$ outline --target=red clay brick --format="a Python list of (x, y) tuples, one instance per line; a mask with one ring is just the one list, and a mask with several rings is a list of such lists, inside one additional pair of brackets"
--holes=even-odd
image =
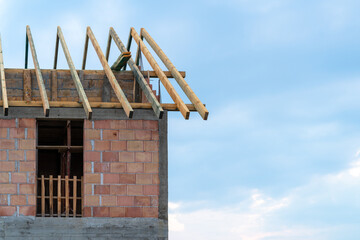
[(140, 207), (127, 207), (125, 210), (125, 217), (142, 217), (142, 208)]
[(87, 173), (91, 173), (92, 171), (92, 166), (91, 162), (85, 162), (84, 165), (84, 172)]
[(141, 120), (127, 120), (127, 128), (130, 129), (142, 129), (143, 127), (143, 121)]
[(5, 139), (0, 139), (0, 148), (3, 149), (15, 149), (15, 140)]
[[(19, 189), (19, 194), (34, 194), (35, 192), (35, 184), (20, 184)], [(14, 185), (16, 186), (15, 183)]]
[(7, 138), (8, 129), (6, 128), (0, 128), (0, 138)]
[(134, 204), (134, 197), (132, 196), (117, 196), (117, 205), (120, 206), (133, 206)]
[(151, 204), (150, 202), (151, 206), (156, 206), (157, 208), (158, 204), (158, 196), (150, 196), (151, 200)]
[(125, 173), (126, 171), (126, 163), (111, 163), (111, 170), (109, 170), (113, 173)]
[(26, 150), (26, 161), (35, 161), (36, 159), (36, 151), (34, 150)]
[(159, 164), (157, 163), (144, 163), (144, 172), (147, 173), (158, 173), (159, 171)]
[(154, 130), (158, 130), (158, 121), (150, 120), (144, 120), (143, 123), (143, 128), (145, 129)]
[(158, 218), (158, 208), (156, 207), (145, 207), (141, 210), (143, 210), (143, 217), (156, 218)]
[(28, 172), (28, 183), (35, 183), (36, 173), (34, 172)]
[(124, 184), (135, 184), (136, 182), (136, 175), (134, 174), (119, 174), (119, 183)]
[(159, 147), (158, 149), (158, 141), (144, 141), (144, 150), (147, 151), (158, 151)]
[(159, 133), (155, 131), (152, 131), (152, 135), (151, 140), (153, 140), (158, 141), (159, 139)]
[(92, 122), (94, 121), (89, 120), (85, 120), (84, 123), (84, 128), (89, 129), (93, 128), (92, 127)]
[(110, 185), (95, 185), (94, 189), (94, 193), (97, 194), (108, 194), (106, 195), (110, 194)]
[(91, 207), (84, 207), (84, 209), (83, 216), (86, 217), (92, 217), (91, 212)]
[(159, 175), (158, 174), (154, 174), (152, 175), (153, 177), (153, 182), (151, 183), (155, 184), (159, 184), (160, 183), (159, 179)]
[(110, 217), (125, 217), (125, 208), (121, 207), (111, 207), (110, 210)]
[(126, 120), (113, 120), (110, 125), (111, 129), (126, 129)]
[(110, 141), (95, 141), (95, 150), (98, 151), (109, 151), (110, 149)]
[(98, 173), (90, 173), (92, 174), (88, 173), (90, 174), (85, 174), (85, 183), (100, 183), (100, 174)]
[(26, 195), (11, 195), (10, 204), (11, 205), (15, 206), (22, 205), (26, 205)]
[(151, 132), (152, 131), (144, 130), (138, 130), (136, 131), (135, 132), (135, 139), (138, 140), (151, 140), (152, 137)]
[[(0, 183), (9, 183), (9, 173), (0, 173)], [(0, 186), (1, 188), (1, 184)]]
[(10, 128), (10, 138), (25, 138), (25, 129), (23, 128)]
[(144, 185), (144, 195), (159, 195), (159, 190), (158, 185)]
[(22, 128), (35, 128), (36, 124), (36, 120), (34, 119), (19, 119), (19, 127)]
[(20, 162), (20, 166), (19, 171), (22, 172), (31, 172), (35, 171), (36, 163), (35, 161), (30, 161), (32, 162)]
[(127, 172), (130, 173), (143, 173), (144, 171), (144, 167), (143, 163), (127, 163)]
[(35, 216), (36, 212), (36, 207), (34, 206), (20, 206), (19, 209), (19, 214), (25, 216)]
[(15, 214), (15, 210), (16, 210), (15, 206), (0, 206), (0, 216), (13, 216)]
[(93, 216), (96, 217), (110, 217), (110, 214), (109, 207), (94, 207), (93, 210)]
[(101, 152), (99, 152), (87, 151), (86, 153), (85, 151), (84, 157), (84, 161), (99, 162), (100, 162), (101, 158)]
[(15, 119), (11, 119), (7, 120), (5, 119), (1, 119), (0, 122), (0, 128), (3, 128), (16, 127), (16, 124)]
[(11, 182), (14, 183), (26, 183), (27, 181), (27, 173), (15, 173), (15, 172), (11, 174)]
[(36, 130), (34, 129), (28, 128), (27, 131), (27, 139), (35, 139)]
[(98, 120), (94, 121), (94, 127), (97, 129), (109, 129), (111, 128), (111, 124), (112, 120)]
[(112, 141), (111, 144), (111, 151), (125, 151), (126, 149), (126, 141)]
[(151, 200), (149, 196), (135, 196), (134, 199), (134, 206), (150, 206), (151, 201), (149, 200)]
[(1, 184), (0, 187), (0, 194), (15, 194), (17, 191), (17, 185), (15, 184)]
[(110, 172), (110, 163), (94, 163), (94, 172), (96, 172), (105, 173)]
[(103, 152), (103, 161), (106, 162), (115, 162), (119, 161), (119, 153), (117, 152)]
[(0, 205), (8, 205), (8, 195), (0, 195)]
[(84, 143), (84, 151), (92, 151), (92, 147), (91, 142), (90, 140), (85, 140)]
[(136, 184), (152, 184), (153, 182), (153, 178), (152, 174), (136, 174)]
[(87, 195), (91, 195), (92, 193), (92, 184), (84, 184), (84, 194)]
[(20, 139), (19, 142), (19, 148), (22, 149), (28, 149), (32, 150), (35, 149), (35, 141), (34, 139), (26, 140)]
[(128, 141), (127, 144), (127, 150), (130, 151), (143, 151), (144, 149), (144, 142), (142, 141)]
[(102, 196), (102, 206), (116, 206), (117, 200), (116, 196)]
[[(7, 152), (5, 151), (0, 151), (0, 161), (8, 160), (7, 159)], [(1, 149), (1, 145), (0, 147)]]
[(9, 160), (25, 160), (24, 153), (24, 151), (22, 150), (10, 150), (9, 153)]
[(143, 186), (141, 185), (128, 185), (127, 188), (127, 194), (131, 196), (132, 195), (144, 195), (143, 192)]
[(153, 152), (152, 155), (152, 162), (154, 163), (158, 163), (159, 161), (159, 152)]
[(84, 205), (87, 206), (99, 206), (100, 201), (98, 200), (100, 199), (99, 196), (85, 196), (85, 200)]
[(119, 130), (119, 140), (134, 140), (135, 138), (135, 134), (133, 130)]
[(36, 195), (27, 195), (28, 201), (28, 205), (36, 205)]
[(103, 180), (104, 184), (110, 183), (111, 184), (115, 184), (119, 183), (119, 174), (104, 174), (103, 176)]
[(134, 156), (134, 152), (120, 152), (119, 155), (119, 161), (122, 162), (134, 162), (135, 160)]
[(100, 140), (100, 130), (94, 129), (86, 129), (85, 132), (85, 138), (87, 139), (96, 140)]
[(127, 191), (126, 190), (126, 185), (110, 185), (110, 194), (113, 195), (126, 195)]
[(148, 152), (136, 152), (135, 155), (135, 162), (152, 162), (152, 153)]
[(103, 140), (118, 140), (119, 138), (118, 134), (119, 136), (119, 134), (117, 130), (103, 130)]
[(15, 171), (15, 162), (0, 162), (0, 171), (2, 171), (6, 172), (11, 171), (11, 172)]

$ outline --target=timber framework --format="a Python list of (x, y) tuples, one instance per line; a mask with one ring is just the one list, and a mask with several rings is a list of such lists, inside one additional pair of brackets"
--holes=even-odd
[[(22, 107), (42, 107), (44, 116), (48, 118), (53, 108), (84, 108), (84, 118), (92, 119), (93, 108), (102, 108), (123, 109), (128, 118), (133, 118), (134, 109), (152, 109), (156, 117), (161, 119), (165, 110), (172, 111), (179, 111), (185, 119), (189, 119), (190, 111), (197, 111), (205, 121), (209, 113), (205, 106), (196, 95), (185, 80), (185, 72), (177, 70), (173, 64), (146, 30), (142, 27), (139, 35), (134, 28), (130, 28), (130, 33), (126, 47), (112, 27), (110, 28), (105, 55), (101, 49), (90, 27), (86, 29), (85, 45), (81, 70), (75, 68), (63, 34), (61, 28), (57, 28), (54, 62), (53, 69), (40, 69), (33, 37), (29, 25), (26, 29), (25, 62), (25, 69), (5, 69), (1, 42), (0, 38), (0, 64), (1, 98), (0, 105), (3, 109), (4, 116), (11, 116), (11, 108)], [(89, 39), (101, 63), (103, 70), (85, 70)], [(160, 98), (153, 89), (149, 78), (158, 78), (172, 99), (174, 103), (160, 103)], [(69, 70), (57, 69), (59, 42), (66, 58)], [(108, 62), (112, 40), (120, 51), (119, 58), (110, 66)], [(186, 105), (168, 78), (174, 78), (191, 103)], [(163, 71), (145, 44), (144, 39), (153, 50), (169, 71)], [(145, 71), (139, 67), (139, 60), (142, 54), (146, 59), (153, 70)], [(138, 45), (134, 61), (130, 50), (132, 39)], [(28, 69), (29, 45), (35, 69)], [(131, 70), (125, 70), (128, 65)]]

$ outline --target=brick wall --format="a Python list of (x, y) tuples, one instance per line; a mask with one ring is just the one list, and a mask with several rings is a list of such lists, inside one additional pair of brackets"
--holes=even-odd
[(84, 217), (158, 217), (159, 175), (159, 142), (158, 121), (144, 120), (101, 120), (93, 121), (85, 120), (84, 129)]
[(35, 185), (36, 163), (36, 136), (36, 124), (35, 119), (12, 119), (8, 120), (0, 119), (0, 216), (15, 216), (26, 215), (35, 216), (36, 204)]

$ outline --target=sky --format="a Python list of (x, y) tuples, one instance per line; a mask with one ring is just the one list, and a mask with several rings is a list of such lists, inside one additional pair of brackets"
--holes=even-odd
[[(179, 112), (169, 112), (169, 213), (170, 239), (184, 239), (213, 240), (217, 239), (244, 240), (305, 239), (360, 239), (360, 73), (360, 14), (360, 2), (355, 0), (229, 0), (137, 1), (106, 0), (98, 1), (40, 1), (0, 0), (0, 31), (6, 68), (24, 68), (25, 27), (30, 24), (41, 68), (52, 68), (57, 25), (61, 27), (76, 68), (81, 66), (86, 27), (91, 27), (101, 47), (105, 51), (109, 27), (113, 27), (125, 44), (132, 26), (139, 32), (141, 27), (145, 27), (178, 69), (186, 72), (186, 80), (211, 113), (206, 122), (196, 113), (191, 113), (190, 120), (184, 120)], [(91, 45), (88, 54), (87, 69), (101, 69), (101, 65)], [(67, 68), (64, 55), (60, 52), (58, 68)], [(114, 61), (119, 53), (113, 44), (109, 62)], [(161, 90), (163, 102), (172, 102), (162, 86)], [(155, 79), (152, 84), (157, 88), (159, 82)], [(181, 94), (185, 102), (190, 103), (185, 95)], [(134, 41), (131, 51), (136, 52)], [(145, 67), (150, 68), (143, 57)]]

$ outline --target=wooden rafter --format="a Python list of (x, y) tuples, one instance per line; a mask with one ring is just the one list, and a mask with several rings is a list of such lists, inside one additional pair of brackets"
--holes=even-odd
[[(71, 57), (66, 43), (62, 32), (60, 27), (58, 25), (57, 32), (57, 42), (60, 40), (68, 65), (70, 69), (71, 75), (75, 85), (81, 101), (84, 109), (86, 113), (88, 119), (91, 119), (92, 114), (92, 110), (90, 106), (89, 102), (82, 85), (80, 81), (79, 77), (74, 65)], [(57, 60), (55, 58), (54, 65), (55, 70), (56, 68), (56, 64)], [(58, 43), (55, 45), (58, 46)]]
[(197, 110), (205, 121), (208, 117), (209, 112), (187, 83), (173, 64), (170, 60), (154, 40), (144, 28), (142, 28), (140, 34), (141, 37), (144, 37), (149, 44), (167, 68), (172, 74), (182, 89), (189, 99), (195, 106)]
[(40, 93), (43, 105), (44, 113), (45, 116), (49, 116), (49, 110), (50, 108), (48, 99), (44, 83), (40, 69), (40, 67), (38, 61), (36, 52), (35, 47), (30, 29), (30, 28), (28, 25), (26, 28), (26, 36), (28, 41), (27, 41), (30, 46), (31, 51), (34, 64), (35, 70), (36, 75)]
[(1, 40), (1, 35), (0, 38), (0, 70), (1, 88), (2, 93), (3, 107), (3, 113), (6, 117), (8, 114), (8, 100), (6, 87), (5, 74), (4, 67), (3, 56)]
[(189, 119), (190, 110), (189, 112), (189, 110), (166, 76), (157, 63), (145, 45), (140, 38), (140, 37), (137, 33), (134, 28), (131, 28), (131, 34), (133, 38), (140, 48), (141, 51), (144, 55), (153, 69), (156, 73), (167, 91), (177, 106), (185, 119)]
[[(157, 117), (161, 118), (163, 114), (163, 110), (161, 106), (153, 92), (151, 88), (144, 78), (142, 74), (132, 59), (131, 57), (128, 61), (128, 64), (132, 71), (134, 75), (136, 80), (140, 86), (149, 102), (150, 102)], [(121, 52), (127, 52), (127, 50), (118, 36), (113, 28), (111, 27), (109, 32), (109, 36), (113, 39), (115, 43)], [(110, 48), (110, 44), (109, 47), (107, 48)]]
[[(86, 40), (87, 42), (89, 37), (95, 50), (103, 67), (107, 77), (116, 95), (120, 102), (123, 106), (125, 112), (128, 117), (131, 118), (133, 114), (133, 110), (125, 95), (115, 77), (97, 41), (90, 27), (87, 27)], [(85, 69), (85, 63), (87, 48), (87, 44), (85, 44), (84, 57), (83, 65), (83, 69)]]

